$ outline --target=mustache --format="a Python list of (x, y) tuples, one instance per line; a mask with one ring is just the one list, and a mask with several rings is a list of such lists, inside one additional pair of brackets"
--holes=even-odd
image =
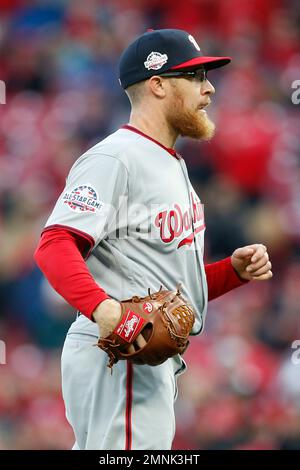
[(211, 100), (208, 100), (208, 101), (200, 106), (197, 107), (197, 109), (203, 109), (207, 107), (211, 104)]

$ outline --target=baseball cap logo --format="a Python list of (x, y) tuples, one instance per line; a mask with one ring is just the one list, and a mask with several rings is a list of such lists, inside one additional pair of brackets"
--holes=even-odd
[(200, 47), (193, 36), (191, 35), (189, 35), (188, 38), (190, 41), (195, 47), (198, 51), (200, 51)]
[(168, 61), (168, 57), (166, 54), (162, 54), (158, 52), (151, 52), (148, 56), (146, 61), (144, 63), (145, 67), (149, 70), (158, 70)]

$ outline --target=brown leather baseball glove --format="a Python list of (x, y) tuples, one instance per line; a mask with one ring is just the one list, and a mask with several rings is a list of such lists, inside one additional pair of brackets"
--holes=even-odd
[[(148, 288), (148, 296), (142, 298), (135, 296), (130, 299), (120, 302), (122, 311), (120, 321), (111, 334), (105, 338), (100, 337), (98, 341), (97, 346), (105, 351), (108, 355), (110, 360), (108, 366), (110, 369), (119, 360), (129, 359), (136, 364), (147, 364), (153, 366), (160, 364), (176, 354), (182, 354), (186, 349), (189, 343), (188, 338), (193, 326), (195, 319), (195, 314), (193, 309), (186, 301), (183, 297), (180, 291), (180, 287), (175, 291), (162, 290), (162, 286), (159, 291), (151, 294)], [(144, 339), (144, 346), (133, 352), (127, 351), (141, 333)]]

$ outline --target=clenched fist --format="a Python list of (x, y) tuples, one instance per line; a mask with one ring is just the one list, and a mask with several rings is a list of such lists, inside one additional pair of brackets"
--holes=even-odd
[(243, 247), (236, 249), (233, 253), (231, 257), (231, 262), (233, 267), (241, 278), (247, 280), (256, 280), (260, 281), (267, 280), (272, 278), (273, 274), (271, 270), (272, 266), (269, 257), (266, 246), (262, 244), (254, 244)]

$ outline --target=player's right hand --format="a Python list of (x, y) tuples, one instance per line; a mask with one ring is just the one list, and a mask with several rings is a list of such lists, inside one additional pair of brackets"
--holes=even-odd
[(100, 337), (105, 337), (109, 336), (117, 325), (121, 317), (121, 306), (119, 302), (113, 299), (106, 299), (98, 305), (93, 314), (94, 319), (98, 325), (100, 332)]
[[(93, 314), (94, 319), (98, 325), (99, 329), (100, 337), (105, 338), (109, 336), (113, 331), (118, 324), (121, 318), (121, 306), (119, 302), (113, 299), (106, 299), (98, 305)], [(140, 334), (136, 339), (134, 343), (129, 345), (128, 349), (128, 353), (132, 353), (141, 348), (146, 344), (144, 337)]]

